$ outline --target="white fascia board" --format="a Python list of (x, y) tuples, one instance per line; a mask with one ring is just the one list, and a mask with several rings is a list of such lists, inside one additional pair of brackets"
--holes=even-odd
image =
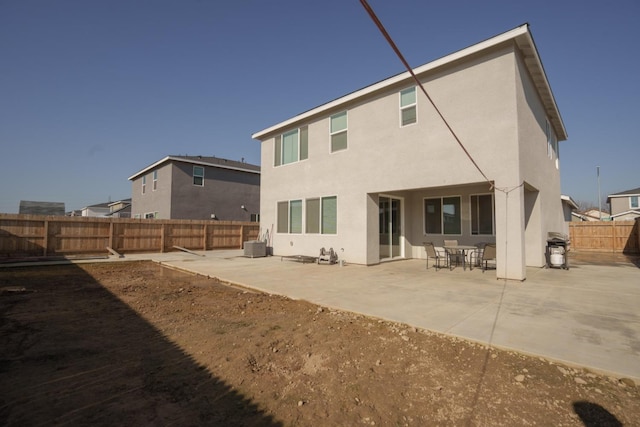
[[(418, 75), (448, 64), (499, 44), (523, 36), (527, 37), (527, 40), (533, 48), (537, 65), (541, 73), (544, 77), (544, 84), (553, 98), (546, 76), (532, 38), (528, 28), (528, 24), (524, 24), (511, 30), (456, 52), (413, 69), (414, 73)], [(260, 140), (267, 135), (287, 127), (334, 108), (401, 82), (412, 79), (411, 74), (407, 71), (379, 82), (307, 111), (294, 117), (263, 130), (252, 134), (252, 138)], [(557, 112), (557, 108), (554, 100), (554, 106)]]
[(168, 156), (156, 162), (144, 169), (140, 171), (128, 178), (128, 180), (133, 180), (139, 176), (154, 168), (167, 161), (172, 157)]
[(631, 197), (640, 196), (640, 193), (632, 194), (634, 193), (631, 193), (627, 194), (617, 194), (609, 195), (608, 198), (626, 198)]
[(167, 156), (135, 174), (127, 179), (129, 180), (133, 180), (140, 176), (162, 164), (169, 161), (176, 161), (198, 165), (214, 167), (225, 169), (233, 170), (250, 173), (260, 174), (260, 171), (218, 164), (208, 163), (210, 162), (192, 160), (180, 157), (171, 156)]
[(565, 195), (561, 195), (561, 200), (562, 200), (568, 203), (572, 208), (577, 209), (578, 209), (578, 205), (573, 200), (570, 196)]

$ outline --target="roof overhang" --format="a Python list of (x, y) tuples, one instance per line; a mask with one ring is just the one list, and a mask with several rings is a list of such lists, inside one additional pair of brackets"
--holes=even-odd
[[(567, 140), (567, 133), (552, 92), (534, 42), (527, 23), (516, 28), (431, 62), (418, 67), (413, 70), (418, 77), (423, 74), (461, 59), (509, 41), (514, 41), (523, 55), (525, 64), (533, 80), (544, 106), (547, 115), (554, 128), (558, 141)], [(262, 140), (280, 130), (322, 114), (338, 107), (405, 81), (412, 79), (411, 74), (407, 71), (361, 89), (305, 112), (285, 121), (253, 134), (252, 138)]]
[(244, 172), (256, 174), (260, 175), (260, 171), (237, 167), (219, 164), (212, 163), (204, 161), (193, 160), (175, 156), (166, 156), (166, 157), (154, 163), (133, 175), (128, 178), (128, 180), (133, 180), (149, 171), (154, 169), (163, 164), (167, 162), (173, 161), (187, 163), (197, 165), (214, 167), (224, 169), (234, 170)]
[(576, 210), (579, 208), (577, 204), (570, 196), (562, 195), (561, 196), (561, 200), (567, 204), (572, 210)]

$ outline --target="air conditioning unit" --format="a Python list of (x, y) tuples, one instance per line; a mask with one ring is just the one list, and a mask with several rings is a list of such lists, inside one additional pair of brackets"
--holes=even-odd
[(255, 241), (248, 241), (244, 242), (244, 256), (252, 258), (257, 257), (266, 257), (266, 242), (254, 240)]

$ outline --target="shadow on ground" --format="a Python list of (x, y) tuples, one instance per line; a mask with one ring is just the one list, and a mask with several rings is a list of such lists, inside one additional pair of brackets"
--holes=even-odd
[(599, 252), (570, 251), (568, 259), (571, 267), (578, 266), (587, 264), (591, 265), (612, 266), (623, 266), (634, 265), (640, 269), (640, 254), (625, 254), (621, 253)]
[(6, 268), (0, 270), (0, 408), (0, 426), (42, 425), (235, 425), (272, 426), (281, 425), (224, 382), (200, 365), (88, 274), (76, 266), (66, 265), (55, 268), (55, 276), (46, 274), (51, 268)]

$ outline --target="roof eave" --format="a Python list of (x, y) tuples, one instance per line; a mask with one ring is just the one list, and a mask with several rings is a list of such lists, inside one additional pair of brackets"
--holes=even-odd
[(250, 173), (258, 174), (262, 173), (258, 170), (255, 170), (226, 165), (216, 164), (211, 163), (204, 161), (199, 161), (176, 156), (166, 156), (166, 157), (158, 161), (151, 165), (128, 178), (128, 180), (133, 180), (142, 175), (166, 162), (171, 161), (176, 161), (198, 165), (215, 167), (225, 169), (233, 170)]
[[(429, 71), (482, 51), (510, 40), (515, 40), (519, 47), (525, 55), (525, 62), (539, 91), (546, 110), (554, 126), (558, 140), (567, 140), (567, 134), (535, 45), (527, 24), (524, 24), (511, 30), (415, 68), (414, 73), (418, 75)], [(410, 72), (406, 71), (400, 74), (391, 77), (309, 110), (261, 131), (252, 134), (252, 138), (259, 140), (282, 129), (353, 101), (357, 99), (401, 82), (412, 78)], [(523, 51), (526, 47), (529, 51)]]

